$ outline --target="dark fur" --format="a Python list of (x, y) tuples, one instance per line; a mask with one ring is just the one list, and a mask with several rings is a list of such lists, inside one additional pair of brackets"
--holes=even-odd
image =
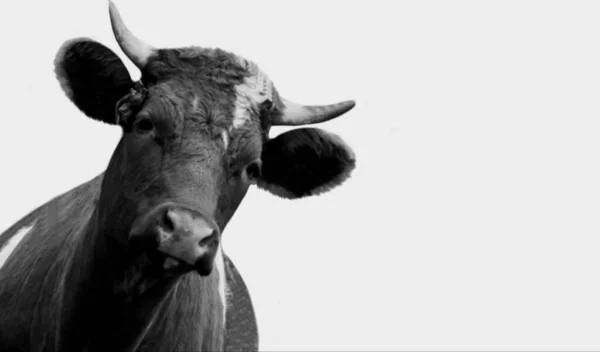
[(78, 38), (67, 42), (71, 45), (64, 45), (65, 53), (59, 53), (55, 62), (55, 69), (57, 76), (61, 78), (61, 83), (65, 89), (65, 84), (69, 85), (67, 94), (73, 103), (86, 115), (93, 118), (110, 124), (114, 124), (115, 113), (114, 109), (116, 102), (129, 92), (133, 85), (129, 72), (118, 56), (111, 50), (100, 43), (84, 38)]
[[(354, 155), (338, 137), (317, 129), (301, 129), (288, 132), (268, 141), (269, 110), (252, 111), (249, 122), (230, 132), (228, 149), (224, 148), (221, 131), (231, 126), (235, 98), (235, 88), (249, 73), (239, 64), (234, 55), (218, 49), (189, 48), (161, 50), (148, 63), (142, 74), (142, 84), (131, 82), (124, 65), (110, 49), (90, 40), (80, 39), (66, 43), (55, 60), (57, 76), (70, 99), (87, 115), (97, 120), (120, 125), (124, 133), (104, 174), (50, 201), (0, 236), (0, 244), (30, 220), (36, 220), (35, 228), (21, 243), (0, 272), (0, 344), (4, 350), (134, 350), (138, 351), (219, 350), (234, 343), (225, 344), (215, 274), (202, 278), (194, 274), (168, 278), (145, 270), (149, 260), (144, 254), (133, 255), (128, 244), (127, 235), (133, 221), (153, 207), (167, 200), (173, 200), (212, 215), (220, 228), (224, 229), (253, 182), (278, 195), (294, 198), (315, 194), (340, 184), (354, 167)], [(254, 171), (251, 179), (245, 169), (257, 160), (262, 160), (262, 173)], [(140, 133), (137, 126), (146, 118), (155, 126), (149, 133)], [(235, 320), (227, 323), (227, 330), (238, 331)], [(236, 306), (235, 299), (231, 309), (247, 310), (247, 306)]]
[[(68, 233), (80, 228), (91, 214), (92, 206), (98, 200), (102, 174), (92, 180), (81, 185), (36, 209), (5, 231), (0, 237), (0, 248), (19, 229), (37, 220), (33, 229), (13, 253), (12, 258), (20, 258), (8, 262), (0, 272), (0, 312), (0, 340), (2, 344), (2, 351), (30, 351), (30, 345), (41, 349), (45, 342), (40, 336), (39, 328), (45, 323), (44, 330), (51, 331), (55, 329), (61, 309), (53, 304), (45, 304), (40, 298), (59, 293), (61, 288), (56, 289), (60, 275), (51, 274), (55, 270), (61, 268), (64, 258), (69, 255), (74, 243), (65, 243), (64, 236), (52, 235), (58, 231)], [(244, 351), (257, 350), (256, 320), (248, 292), (236, 268), (226, 256), (227, 281), (231, 292), (228, 303), (233, 309), (227, 311), (227, 325), (225, 345), (228, 351)], [(190, 312), (197, 308), (199, 302), (171, 299), (169, 305), (163, 305), (159, 312), (159, 318), (150, 330), (155, 337), (146, 339), (143, 350), (159, 350), (166, 347), (161, 346), (159, 332), (166, 335), (165, 346), (173, 346), (174, 342), (170, 337), (177, 338), (184, 335), (181, 327), (176, 331), (171, 331), (176, 327), (175, 323), (180, 320), (184, 327), (189, 324), (185, 320), (190, 318)], [(177, 287), (178, 292), (185, 292), (194, 282), (181, 281)], [(173, 311), (184, 311), (180, 318), (169, 322)], [(34, 267), (29, 276), (23, 277), (21, 273)], [(76, 242), (74, 236), (69, 236), (65, 241)], [(187, 276), (203, 281), (192, 273)], [(50, 224), (56, 224), (54, 231), (50, 231)], [(30, 327), (36, 327), (34, 334), (30, 331)], [(185, 340), (177, 344), (185, 347)], [(198, 293), (189, 297), (199, 297)]]
[(282, 134), (266, 143), (263, 149), (261, 158), (263, 163), (262, 170), (262, 176), (258, 182), (258, 186), (271, 192), (286, 198), (298, 198), (317, 194), (327, 190), (322, 188), (327, 185), (337, 185), (345, 180), (354, 167), (355, 163), (354, 155), (340, 139), (332, 138), (332, 135), (316, 128), (298, 128)]

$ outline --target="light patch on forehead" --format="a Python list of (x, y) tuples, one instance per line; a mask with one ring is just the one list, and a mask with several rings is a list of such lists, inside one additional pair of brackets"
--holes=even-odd
[(258, 69), (258, 67), (252, 62), (239, 58), (239, 63), (245, 67), (250, 72), (250, 76), (246, 77), (243, 83), (235, 86), (236, 96), (233, 125), (234, 129), (242, 126), (250, 120), (251, 112), (257, 110), (259, 104), (267, 100), (272, 100), (272, 84), (268, 76)]
[(35, 220), (31, 225), (23, 227), (14, 234), (5, 244), (0, 250), (0, 269), (2, 268), (11, 254), (16, 248), (23, 238), (34, 228)]
[(194, 111), (194, 112), (199, 110), (198, 104), (199, 100), (200, 99), (196, 96), (194, 96), (194, 98), (192, 102), (192, 111)]
[(227, 130), (223, 129), (221, 132), (221, 136), (224, 144), (224, 149), (226, 149), (228, 148), (229, 140), (229, 135)]

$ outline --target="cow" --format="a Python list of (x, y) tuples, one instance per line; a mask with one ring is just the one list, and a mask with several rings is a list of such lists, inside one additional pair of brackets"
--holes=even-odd
[(104, 172), (38, 207), (0, 235), (0, 345), (2, 351), (189, 351), (258, 350), (258, 335), (251, 301), (241, 276), (220, 245), (223, 231), (252, 184), (286, 200), (322, 194), (343, 183), (356, 166), (354, 151), (339, 137), (316, 127), (297, 127), (270, 139), (271, 126), (299, 126), (320, 123), (342, 115), (354, 107), (354, 100), (323, 106), (304, 106), (283, 98), (265, 73), (253, 62), (218, 48), (189, 47), (158, 49), (136, 37), (125, 24), (114, 3), (108, 2), (112, 31), (121, 50), (141, 72), (141, 79), (134, 82), (119, 56), (107, 47), (89, 38), (68, 39), (55, 55), (55, 74), (64, 93), (83, 114), (95, 120), (122, 128), (122, 135)]

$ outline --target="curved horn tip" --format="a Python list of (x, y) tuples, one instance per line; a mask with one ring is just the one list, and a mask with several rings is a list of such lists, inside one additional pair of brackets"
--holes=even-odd
[(112, 22), (112, 18), (116, 16), (119, 16), (119, 12), (116, 6), (112, 0), (107, 0), (109, 8), (109, 14), (111, 18), (111, 22)]
[(142, 68), (146, 65), (148, 58), (156, 52), (155, 48), (141, 40), (132, 33), (125, 24), (116, 6), (112, 0), (108, 0), (110, 21), (114, 36), (122, 50), (137, 67)]
[(344, 113), (347, 112), (352, 109), (356, 106), (356, 104), (355, 100), (348, 100), (346, 101), (340, 102), (339, 105), (343, 105), (345, 110)]
[(283, 105), (283, 110), (280, 116), (274, 117), (272, 121), (273, 125), (304, 125), (320, 123), (333, 119), (344, 114), (353, 108), (356, 104), (354, 100), (349, 100), (327, 105), (303, 105), (292, 102), (280, 96), (280, 100)]

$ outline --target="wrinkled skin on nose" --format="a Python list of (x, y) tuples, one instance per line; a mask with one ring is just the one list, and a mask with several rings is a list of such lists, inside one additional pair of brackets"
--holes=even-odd
[(212, 271), (220, 239), (220, 230), (213, 220), (196, 210), (183, 206), (169, 203), (158, 206), (136, 219), (131, 229), (129, 237), (130, 243), (143, 243), (145, 250), (154, 251), (164, 254), (167, 258), (164, 264), (164, 268), (180, 267), (184, 271), (195, 270), (202, 276), (208, 276)]

